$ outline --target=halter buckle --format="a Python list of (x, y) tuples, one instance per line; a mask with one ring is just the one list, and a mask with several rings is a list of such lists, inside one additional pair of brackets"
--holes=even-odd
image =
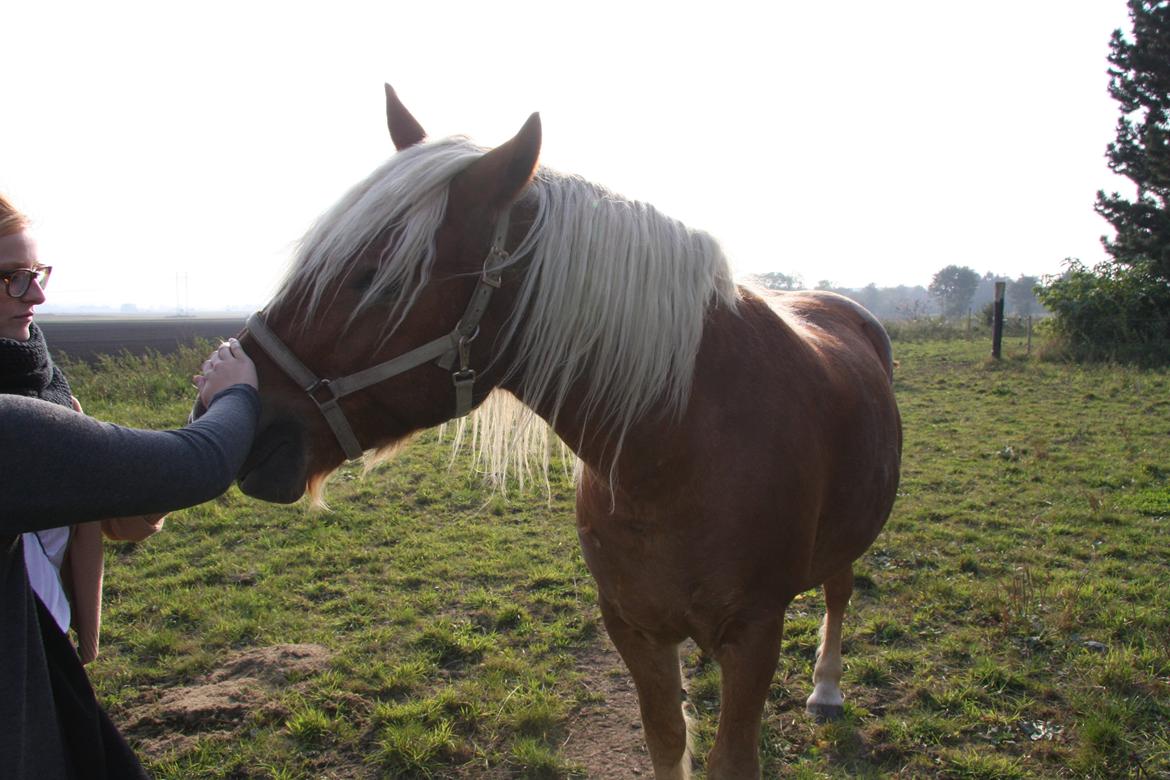
[(462, 336), (458, 339), (457, 346), (460, 373), (470, 370), (470, 343), (478, 336), (479, 330), (478, 325), (475, 331), (469, 336)]
[[(319, 379), (304, 390), (309, 396), (320, 408), (327, 404), (336, 403), (338, 397), (333, 390), (329, 379)], [(327, 397), (323, 400), (317, 396), (318, 390), (327, 393)]]
[(510, 257), (510, 253), (499, 246), (492, 246), (485, 261), (481, 279), (490, 286), (498, 288), (500, 285), (502, 273), (500, 270), (489, 271), (489, 267), (497, 267), (504, 264)]

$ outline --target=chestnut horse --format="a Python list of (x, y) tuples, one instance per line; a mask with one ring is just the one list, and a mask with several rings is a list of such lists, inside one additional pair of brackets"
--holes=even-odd
[(863, 307), (833, 293), (758, 293), (735, 285), (726, 259), (711, 237), (581, 179), (538, 167), (542, 128), (535, 113), (513, 139), (488, 152), (460, 138), (424, 142), (424, 130), (387, 85), (387, 115), (396, 154), (325, 213), (306, 235), (281, 289), (263, 312), (253, 315), (240, 340), (257, 362), (263, 405), (259, 434), (239, 480), (244, 493), (282, 503), (319, 491), (324, 478), (347, 459), (390, 448), (418, 430), (441, 424), (478, 406), (495, 390), (506, 391), (544, 419), (581, 460), (575, 516), (585, 560), (596, 581), (604, 624), (636, 683), (647, 744), (657, 778), (686, 778), (691, 764), (681, 693), (679, 644), (689, 636), (722, 667), (721, 707), (717, 735), (707, 763), (709, 778), (758, 777), (761, 715), (779, 655), (785, 609), (795, 595), (822, 584), (827, 606), (807, 710), (820, 717), (841, 715), (841, 624), (853, 584), (852, 564), (872, 543), (890, 514), (899, 477), (901, 426), (892, 388), (891, 346), (883, 327)]

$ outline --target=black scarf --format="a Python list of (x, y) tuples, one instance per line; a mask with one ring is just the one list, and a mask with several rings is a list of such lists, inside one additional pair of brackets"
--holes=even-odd
[(26, 342), (0, 337), (0, 393), (19, 395), (37, 398), (67, 407), (72, 407), (70, 386), (65, 376), (53, 363), (42, 333), (35, 323), (30, 323), (30, 337)]

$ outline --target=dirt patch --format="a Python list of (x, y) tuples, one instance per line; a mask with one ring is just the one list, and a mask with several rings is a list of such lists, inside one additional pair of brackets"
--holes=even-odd
[(171, 751), (183, 751), (198, 737), (218, 734), (227, 739), (251, 717), (258, 715), (276, 717), (283, 714), (276, 695), (277, 690), (287, 686), (292, 679), (314, 675), (326, 670), (333, 653), (322, 645), (294, 644), (253, 649), (236, 655), (194, 685), (164, 690), (132, 707), (125, 714), (125, 733), (136, 741), (140, 752), (148, 756), (159, 757)]
[(561, 747), (560, 754), (567, 762), (585, 768), (584, 777), (595, 780), (653, 776), (652, 766), (645, 744), (634, 683), (616, 650), (608, 638), (602, 634), (601, 641), (579, 657), (576, 669), (582, 676), (581, 684), (587, 689), (589, 701), (573, 715), (568, 725), (568, 736)]
[(314, 644), (294, 644), (290, 645), (278, 645), (246, 651), (230, 658), (224, 666), (212, 673), (209, 677), (212, 682), (225, 680), (255, 678), (273, 687), (286, 685), (292, 677), (304, 677), (326, 671), (333, 654), (328, 648)]
[[(278, 701), (280, 693), (296, 680), (326, 671), (333, 653), (321, 645), (300, 644), (265, 647), (239, 653), (193, 685), (156, 691), (125, 711), (124, 730), (143, 756), (154, 758), (190, 749), (197, 739), (230, 739), (250, 722), (287, 717)], [(626, 667), (608, 638), (603, 633), (598, 642), (578, 657), (576, 669), (587, 692), (587, 702), (571, 716), (560, 752), (563, 760), (584, 770), (577, 776), (597, 780), (654, 776), (645, 744), (635, 687)]]

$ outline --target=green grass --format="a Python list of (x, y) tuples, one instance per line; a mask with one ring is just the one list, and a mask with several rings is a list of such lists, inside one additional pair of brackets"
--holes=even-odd
[[(1166, 590), (1170, 545), (1170, 372), (1037, 362), (1005, 349), (1005, 360), (991, 363), (986, 342), (896, 342), (897, 392), (905, 423), (903, 479), (893, 518), (856, 570), (858, 583), (845, 629), (845, 720), (818, 725), (803, 714), (823, 602), (817, 593), (803, 594), (789, 609), (784, 648), (765, 713), (763, 748), (766, 777), (1106, 778), (1170, 776), (1170, 618)], [(102, 656), (90, 669), (100, 696), (159, 777), (579, 777), (559, 752), (575, 712), (594, 696), (575, 670), (575, 657), (604, 641), (593, 586), (576, 546), (571, 484), (554, 469), (550, 494), (491, 496), (433, 435), (425, 435), (394, 461), (366, 476), (345, 466), (329, 485), (329, 513), (262, 504), (233, 491), (216, 501), (171, 515), (165, 530), (146, 543), (109, 546)], [(262, 689), (263, 702), (234, 723), (149, 727), (130, 722), (143, 704), (213, 673), (237, 652), (285, 643), (318, 643), (333, 653), (327, 667)], [(184, 419), (191, 396), (187, 380), (203, 354), (197, 349), (176, 357), (119, 358), (99, 367), (67, 366), (76, 393), (91, 415), (124, 423), (164, 428)], [(686, 658), (700, 775), (718, 715), (719, 669), (694, 652)]]

